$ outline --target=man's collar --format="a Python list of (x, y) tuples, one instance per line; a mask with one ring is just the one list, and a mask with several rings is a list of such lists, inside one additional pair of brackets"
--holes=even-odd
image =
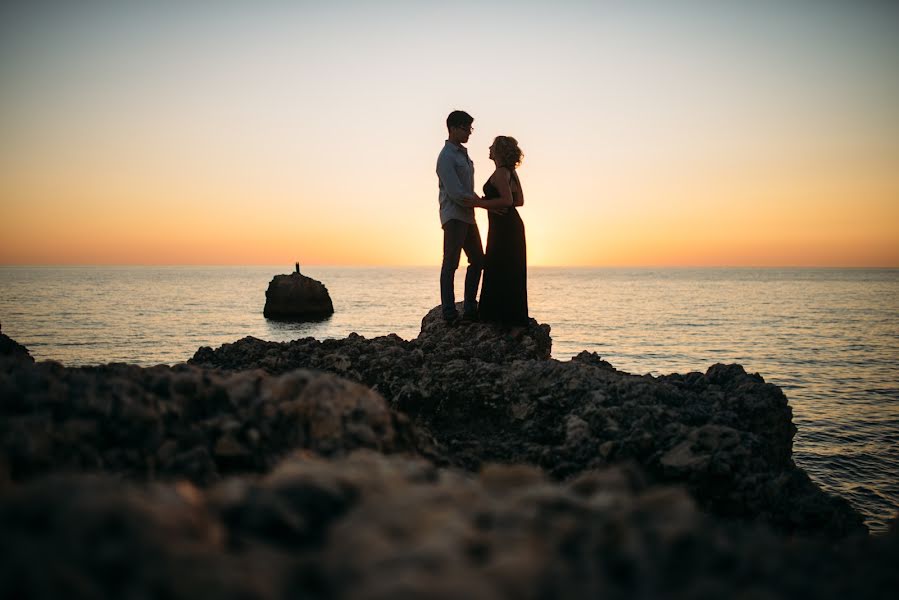
[(467, 153), (467, 148), (466, 148), (460, 144), (456, 144), (451, 141), (448, 138), (445, 143), (445, 144), (463, 152)]

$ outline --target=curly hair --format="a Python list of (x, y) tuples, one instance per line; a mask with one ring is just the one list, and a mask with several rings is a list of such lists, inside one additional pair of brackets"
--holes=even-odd
[(498, 165), (513, 169), (518, 167), (521, 163), (524, 155), (520, 148), (516, 139), (509, 136), (497, 136), (494, 141), (494, 154), (498, 159)]

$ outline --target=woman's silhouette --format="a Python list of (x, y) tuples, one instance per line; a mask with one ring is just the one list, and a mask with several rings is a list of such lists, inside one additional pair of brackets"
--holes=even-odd
[(471, 205), (489, 209), (489, 227), (485, 257), (482, 288), (479, 304), (479, 318), (483, 321), (494, 322), (512, 326), (520, 326), (528, 324), (526, 250), (525, 229), (516, 207), (524, 205), (524, 194), (516, 170), (523, 156), (516, 140), (508, 136), (497, 136), (490, 148), (490, 157), (496, 165), (495, 170), (483, 187), (484, 198), (472, 200)]

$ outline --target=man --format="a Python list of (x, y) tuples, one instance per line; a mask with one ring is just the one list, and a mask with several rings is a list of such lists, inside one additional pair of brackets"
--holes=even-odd
[(454, 323), (459, 316), (455, 306), (454, 281), (455, 272), (459, 265), (460, 253), (464, 250), (469, 263), (465, 279), (463, 313), (463, 320), (477, 320), (477, 292), (484, 261), (481, 239), (474, 215), (474, 209), (463, 205), (463, 199), (474, 197), (474, 166), (463, 144), (467, 142), (472, 131), (473, 117), (463, 111), (452, 111), (447, 118), (448, 139), (438, 157), (436, 169), (439, 181), (439, 194), (440, 218), (443, 231), (443, 256), (440, 280), (442, 314), (447, 323)]

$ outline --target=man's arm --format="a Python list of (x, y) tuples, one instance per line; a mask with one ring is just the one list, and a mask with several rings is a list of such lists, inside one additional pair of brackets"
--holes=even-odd
[(455, 161), (447, 154), (442, 153), (438, 158), (437, 165), (437, 175), (448, 197), (454, 202), (461, 205), (463, 198), (469, 195), (459, 178), (455, 168)]

